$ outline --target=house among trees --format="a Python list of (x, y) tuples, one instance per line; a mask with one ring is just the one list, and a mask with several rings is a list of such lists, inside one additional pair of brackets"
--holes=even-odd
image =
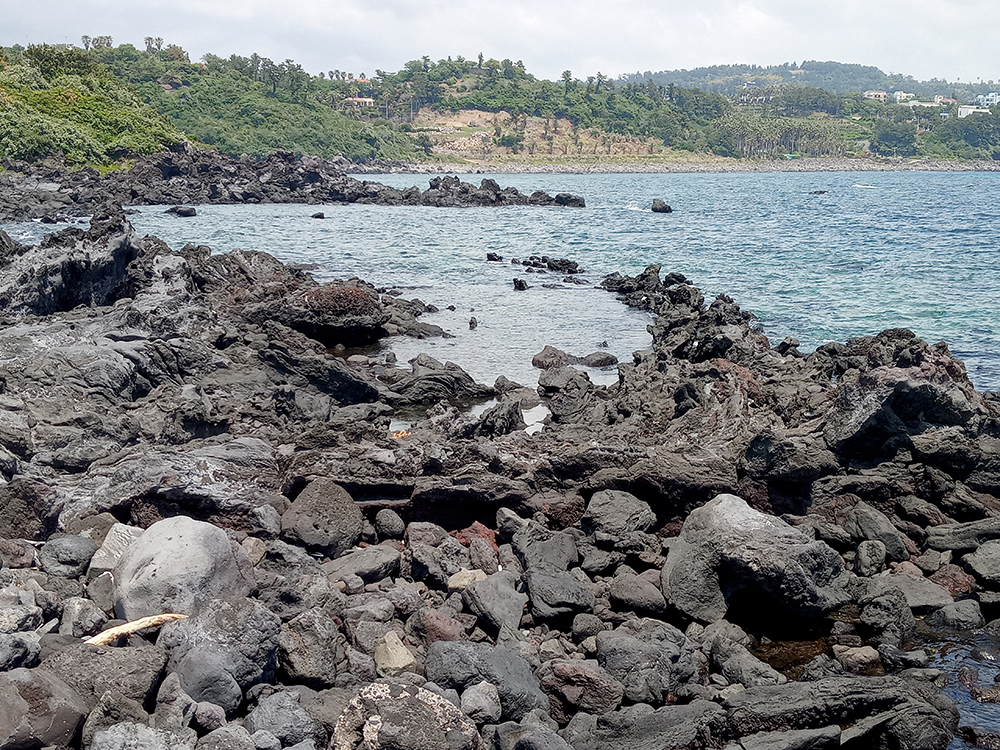
[(883, 103), (887, 101), (888, 96), (886, 91), (880, 90), (868, 90), (863, 93), (864, 98), (879, 101)]
[(374, 98), (368, 97), (346, 97), (343, 101), (344, 105), (350, 107), (370, 107), (375, 105), (375, 101)]
[(972, 105), (959, 105), (957, 116), (960, 120), (973, 114), (991, 114), (991, 110), (989, 108)]

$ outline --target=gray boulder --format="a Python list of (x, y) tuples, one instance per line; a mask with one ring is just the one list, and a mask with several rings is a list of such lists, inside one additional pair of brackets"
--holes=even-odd
[(896, 562), (908, 560), (910, 556), (907, 548), (905, 536), (898, 530), (886, 516), (875, 508), (860, 500), (848, 513), (847, 517), (843, 524), (843, 528), (849, 533), (854, 541), (876, 540), (882, 542), (885, 547), (887, 559)]
[(59, 629), (60, 634), (69, 635), (79, 638), (95, 635), (101, 631), (108, 619), (104, 612), (92, 600), (81, 597), (71, 597), (64, 602)]
[(878, 540), (864, 540), (858, 544), (855, 555), (854, 568), (856, 574), (863, 577), (871, 577), (881, 572), (884, 566), (886, 558), (886, 548), (883, 542)]
[(549, 700), (541, 690), (528, 662), (510, 650), (502, 646), (491, 647), (487, 644), (464, 641), (447, 642), (439, 641), (432, 644), (427, 651), (425, 674), (427, 679), (446, 689), (463, 690), (475, 684), (486, 681), (495, 685), (500, 696), (504, 717), (518, 721), (534, 708), (549, 709)]
[(984, 543), (973, 552), (963, 556), (962, 561), (968, 569), (972, 571), (978, 578), (991, 587), (997, 587), (1000, 583), (1000, 539), (994, 539)]
[(115, 615), (122, 619), (131, 620), (166, 612), (193, 614), (205, 603), (217, 597), (235, 597), (248, 595), (256, 586), (250, 561), (242, 547), (231, 542), (223, 530), (213, 525), (182, 516), (161, 520), (148, 528), (121, 558), (115, 568)]
[(977, 600), (968, 599), (946, 605), (927, 616), (925, 621), (930, 627), (960, 630), (970, 630), (983, 627), (986, 623)]
[(580, 711), (595, 715), (602, 715), (614, 710), (620, 705), (624, 694), (624, 686), (594, 660), (552, 660), (543, 664), (538, 671), (540, 687), (550, 698), (550, 714), (559, 724), (566, 724), (572, 715)]
[(667, 701), (669, 695), (678, 693), (682, 686), (698, 679), (704, 662), (683, 632), (666, 623), (648, 619), (628, 623), (612, 631), (601, 631), (596, 635), (597, 663), (624, 686), (624, 695), (629, 701), (661, 705)]
[(281, 669), (291, 682), (319, 689), (333, 687), (337, 676), (337, 663), (343, 659), (342, 637), (334, 621), (320, 609), (309, 609), (292, 619), (282, 627), (279, 643), (278, 661)]
[(632, 575), (618, 575), (612, 580), (609, 593), (612, 606), (618, 611), (624, 610), (633, 611), (641, 615), (661, 615), (667, 610), (666, 602), (659, 588), (642, 576)]
[(280, 691), (263, 698), (244, 720), (244, 726), (251, 735), (259, 731), (266, 731), (279, 739), (284, 747), (289, 747), (305, 741), (311, 740), (321, 747), (326, 741), (326, 733), (322, 726), (306, 712), (302, 705), (298, 694), (291, 691)]
[(212, 731), (199, 739), (195, 750), (258, 750), (257, 746), (245, 727), (235, 724), (230, 724)]
[(617, 536), (622, 536), (631, 532), (648, 530), (656, 521), (656, 516), (648, 504), (628, 492), (616, 490), (601, 490), (592, 496), (581, 522), (581, 527), (589, 533), (600, 532)]
[(90, 538), (82, 536), (68, 535), (51, 539), (44, 544), (38, 552), (39, 563), (43, 570), (52, 575), (74, 578), (83, 574), (98, 548)]
[(436, 694), (415, 686), (391, 682), (368, 684), (348, 703), (337, 721), (329, 750), (354, 750), (361, 746), (375, 750), (402, 750), (407, 747), (416, 750), (485, 750), (485, 746), (473, 722), (448, 700)]
[(589, 586), (576, 578), (568, 572), (548, 567), (531, 567), (524, 572), (524, 580), (529, 591), (531, 608), (535, 617), (544, 620), (592, 610), (595, 602), (594, 596)]
[(100, 546), (91, 559), (88, 568), (88, 579), (92, 580), (103, 573), (113, 571), (122, 556), (143, 533), (143, 529), (119, 523), (115, 523), (106, 534)]
[[(933, 704), (923, 697), (918, 687), (896, 677), (829, 677), (813, 682), (790, 682), (783, 685), (758, 687), (731, 694), (722, 701), (736, 736), (751, 735), (764, 731), (781, 731), (824, 728), (832, 725), (849, 726), (879, 715), (880, 719), (858, 747), (893, 747), (935, 750), (944, 750), (951, 740), (957, 713), (947, 699), (935, 698)], [(909, 713), (909, 707), (920, 707), (919, 711)], [(923, 737), (916, 743), (912, 742), (914, 737)]]
[(194, 730), (175, 731), (147, 726), (128, 721), (94, 731), (89, 750), (194, 750), (197, 742), (197, 736)]
[(167, 670), (178, 673), (184, 691), (195, 700), (212, 702), (232, 713), (241, 703), (244, 689), (272, 678), (276, 665), (281, 626), (280, 619), (256, 601), (243, 599), (213, 599), (197, 614), (188, 619), (171, 622), (162, 629), (157, 643), (167, 651), (169, 657)]
[(988, 541), (1000, 539), (1000, 517), (992, 516), (983, 519), (962, 523), (943, 524), (928, 528), (926, 545), (931, 549), (942, 551), (949, 550), (957, 552), (972, 552)]
[(161, 647), (146, 643), (125, 648), (102, 647), (85, 644), (78, 641), (71, 645), (43, 656), (43, 667), (58, 676), (75, 690), (77, 695), (90, 707), (95, 706), (103, 693), (109, 689), (118, 695), (142, 704), (152, 699), (163, 675), (167, 656)]
[(0, 673), (0, 748), (39, 748), (49, 746), (65, 747), (70, 744), (87, 715), (89, 709), (80, 697), (63, 681), (47, 670), (18, 668), (8, 672)]
[(524, 608), (528, 601), (528, 596), (517, 591), (518, 576), (510, 571), (502, 571), (489, 576), (484, 580), (473, 582), (463, 591), (462, 597), (466, 607), (479, 617), (489, 631), (500, 633), (501, 637), (516, 637), (519, 624), (524, 613)]
[(352, 576), (356, 576), (367, 582), (375, 582), (387, 577), (398, 575), (400, 564), (400, 552), (387, 545), (373, 545), (363, 549), (351, 551), (323, 564), (321, 569), (332, 580), (345, 580)]
[(0, 634), (0, 672), (7, 672), (21, 667), (28, 668), (36, 666), (39, 660), (41, 649), (37, 638), (34, 634), (18, 633), (11, 634)]
[(364, 526), (364, 518), (358, 506), (347, 492), (339, 485), (327, 478), (321, 478), (313, 481), (302, 491), (281, 517), (281, 536), (290, 542), (302, 545), (331, 558), (335, 558), (353, 547), (360, 537)]
[(679, 535), (672, 545), (661, 575), (661, 588), (670, 603), (688, 616), (708, 624), (725, 616), (730, 608), (737, 609), (726, 618), (738, 622), (741, 617), (764, 615), (771, 624), (781, 624), (789, 618), (816, 619), (848, 601), (840, 555), (823, 542), (814, 540), (777, 518), (752, 509), (741, 498), (723, 493), (689, 514)]
[(724, 710), (716, 704), (705, 700), (696, 700), (689, 704), (665, 706), (653, 710), (648, 706), (637, 705), (602, 717), (589, 730), (572, 739), (573, 750), (662, 750), (666, 748), (691, 748), (720, 747), (726, 734), (726, 716)]
[(494, 685), (484, 681), (469, 687), (461, 694), (460, 707), (463, 713), (479, 725), (498, 722), (502, 715), (502, 706), (500, 700), (499, 693)]

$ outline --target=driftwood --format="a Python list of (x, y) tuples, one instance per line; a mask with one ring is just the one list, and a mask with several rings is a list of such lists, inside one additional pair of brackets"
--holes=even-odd
[(128, 635), (144, 629), (162, 625), (174, 620), (185, 619), (189, 615), (171, 613), (157, 615), (141, 618), (106, 630), (88, 639), (85, 643), (91, 645), (107, 645), (123, 635)]

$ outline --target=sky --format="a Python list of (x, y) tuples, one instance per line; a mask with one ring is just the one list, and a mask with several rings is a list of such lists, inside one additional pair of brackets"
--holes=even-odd
[(373, 76), (377, 68), (391, 72), (425, 55), (434, 60), (460, 56), (520, 60), (535, 77), (557, 80), (565, 69), (581, 80), (599, 72), (614, 79), (623, 74), (726, 64), (775, 64), (816, 60), (873, 65), (888, 73), (973, 82), (1000, 79), (1000, 14), (995, 0), (571, 0), (115, 0), (0, 0), (0, 45), (65, 42), (81, 46), (81, 36), (112, 35), (115, 44), (130, 43), (142, 49), (145, 36), (160, 37), (185, 49), (194, 62), (207, 52), (221, 56), (259, 54), (277, 62), (292, 59), (313, 74), (333, 70)]

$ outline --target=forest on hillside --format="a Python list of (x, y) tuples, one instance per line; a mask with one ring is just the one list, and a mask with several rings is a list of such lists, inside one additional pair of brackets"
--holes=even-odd
[(661, 85), (676, 85), (697, 88), (736, 97), (748, 84), (767, 86), (787, 84), (822, 89), (834, 94), (849, 94), (868, 90), (903, 91), (912, 93), (925, 100), (937, 95), (964, 101), (972, 100), (975, 96), (995, 91), (1000, 83), (993, 80), (974, 82), (951, 82), (941, 79), (920, 81), (911, 76), (898, 73), (886, 73), (874, 66), (830, 61), (806, 60), (802, 62), (768, 66), (752, 65), (720, 65), (695, 68), (626, 74), (618, 78), (619, 83), (642, 83), (651, 80)]
[[(484, 153), (540, 154), (625, 153), (651, 155), (680, 151), (743, 158), (780, 158), (797, 155), (1000, 159), (1000, 109), (963, 118), (956, 117), (957, 102), (935, 107), (876, 102), (855, 91), (839, 93), (849, 72), (857, 84), (876, 80), (878, 69), (829, 63), (739, 71), (736, 65), (704, 70), (687, 85), (657, 80), (657, 73), (614, 80), (600, 73), (580, 79), (567, 69), (557, 82), (533, 77), (520, 61), (457, 57), (434, 61), (427, 57), (408, 62), (400, 71), (349, 72), (335, 69), (312, 75), (291, 59), (276, 62), (256, 54), (224, 58), (209, 54), (193, 63), (182, 48), (148, 36), (141, 49), (130, 44), (113, 45), (109, 37), (82, 37), (83, 48), (67, 45), (0, 48), (0, 158), (33, 160), (61, 152), (69, 164), (108, 165), (132, 155), (150, 153), (185, 138), (237, 155), (261, 156), (278, 149), (330, 158), (341, 156), (356, 161), (441, 158), (447, 139), (439, 129), (421, 127), (419, 113), (495, 113), (475, 133)], [(754, 77), (729, 90), (711, 90), (725, 75)], [(805, 85), (825, 75), (829, 88)]]

